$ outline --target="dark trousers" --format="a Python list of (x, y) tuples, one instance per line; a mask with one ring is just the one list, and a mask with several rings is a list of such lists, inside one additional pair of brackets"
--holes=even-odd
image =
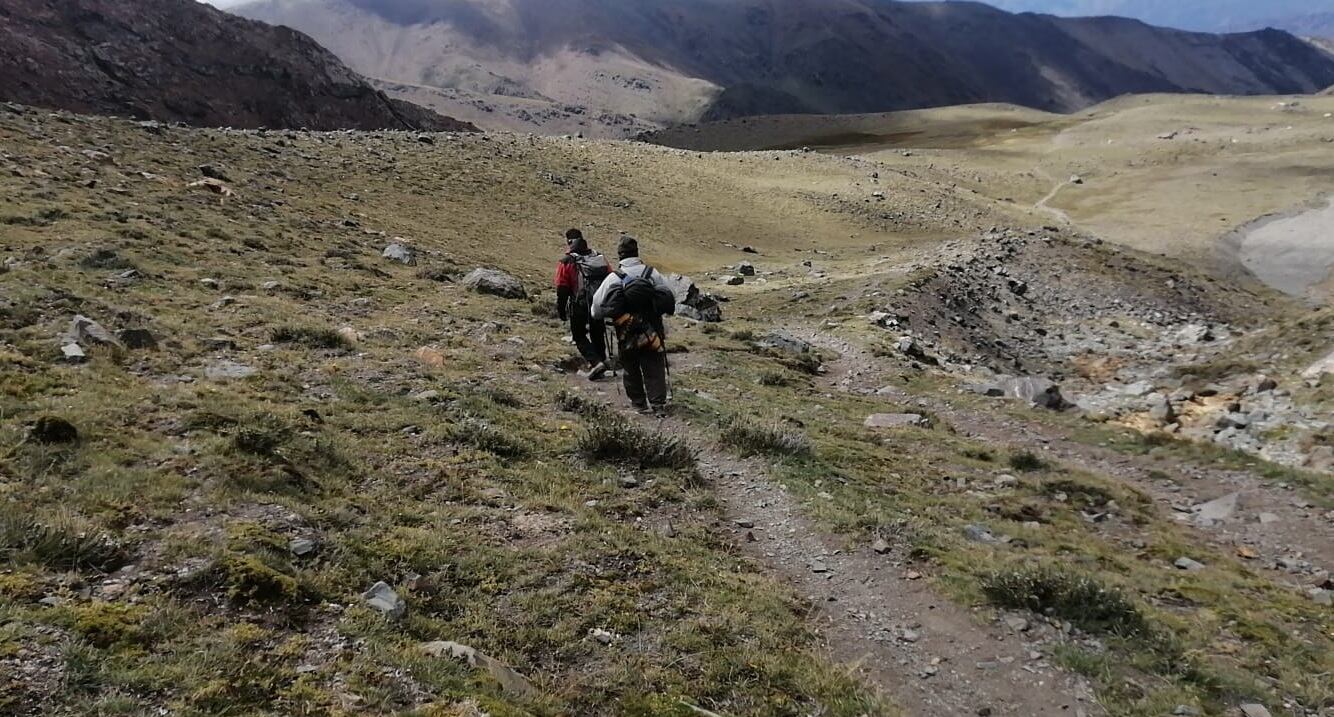
[(571, 302), (570, 322), (573, 339), (578, 350), (583, 358), (591, 364), (597, 364), (606, 360), (605, 322), (590, 317), (589, 307), (576, 299)]
[(667, 357), (664, 352), (625, 352), (621, 354), (621, 365), (625, 392), (632, 403), (638, 408), (666, 406), (668, 398), (667, 375)]

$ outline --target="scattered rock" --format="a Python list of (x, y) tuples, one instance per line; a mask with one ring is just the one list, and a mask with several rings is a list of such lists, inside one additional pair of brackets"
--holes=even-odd
[(1187, 705), (1179, 705), (1174, 708), (1172, 714), (1176, 717), (1198, 717), (1202, 714), (1197, 708)]
[(1196, 519), (1201, 522), (1212, 523), (1226, 520), (1232, 516), (1237, 510), (1240, 493), (1232, 493), (1216, 499), (1199, 505), (1195, 507)]
[(1281, 518), (1277, 515), (1273, 513), (1263, 512), (1258, 515), (1258, 522), (1262, 525), (1268, 525), (1280, 522)]
[(993, 544), (999, 542), (989, 529), (984, 526), (974, 524), (966, 526), (963, 530), (964, 535), (969, 541), (988, 544)]
[(1189, 572), (1193, 572), (1203, 570), (1206, 566), (1203, 564), (1187, 557), (1180, 557), (1174, 562), (1174, 566), (1178, 569)]
[(209, 365), (205, 370), (206, 378), (217, 381), (222, 380), (249, 378), (257, 373), (256, 368), (228, 360), (224, 360)]
[(100, 324), (93, 320), (81, 315), (77, 315), (72, 319), (69, 331), (69, 342), (74, 343), (99, 345), (119, 349), (124, 349), (124, 345), (104, 327)]
[(62, 346), (62, 354), (64, 359), (70, 363), (82, 363), (87, 359), (86, 354), (80, 346), (76, 343), (69, 343)]
[(153, 334), (148, 329), (124, 329), (118, 333), (118, 340), (126, 347), (133, 350), (156, 350), (158, 346), (157, 341)]
[(223, 170), (216, 166), (211, 164), (200, 164), (197, 168), (200, 173), (205, 177), (224, 182), (231, 182), (232, 180), (227, 176)]
[(926, 349), (918, 342), (911, 337), (906, 336), (901, 338), (896, 345), (897, 350), (912, 359), (926, 365), (935, 366), (939, 365), (939, 359), (927, 353)]
[(462, 279), (462, 285), (478, 293), (492, 295), (510, 299), (527, 299), (527, 293), (521, 281), (512, 275), (494, 269), (477, 268)]
[(1271, 392), (1277, 389), (1279, 384), (1276, 380), (1268, 377), (1264, 377), (1259, 380), (1254, 389), (1255, 394)]
[(1188, 324), (1179, 330), (1176, 335), (1177, 341), (1184, 344), (1194, 344), (1205, 343), (1214, 341), (1216, 337), (1208, 326), (1197, 324)]
[(762, 348), (793, 355), (801, 355), (808, 354), (814, 351), (814, 345), (788, 332), (779, 330), (770, 332), (758, 341), (757, 345)]
[(1007, 616), (1004, 620), (1005, 625), (1013, 631), (1016, 632), (1025, 632), (1029, 630), (1030, 624), (1028, 620), (1022, 617), (1016, 616)]
[(754, 247), (750, 246), (745, 246), (740, 250), (744, 253), (751, 254), (757, 254), (759, 253)]
[(1242, 704), (1240, 708), (1244, 717), (1272, 717), (1270, 711), (1261, 704)]
[(440, 658), (446, 657), (465, 661), (472, 667), (485, 670), (500, 684), (503, 691), (512, 695), (525, 698), (531, 698), (538, 695), (538, 690), (523, 676), (504, 663), (466, 645), (448, 641), (437, 641), (423, 644), (422, 648), (427, 654)]
[(619, 640), (619, 636), (611, 632), (601, 628), (591, 628), (588, 633), (590, 638), (603, 645), (609, 645)]
[(411, 248), (403, 244), (395, 242), (388, 245), (382, 252), (382, 258), (390, 260), (408, 266), (415, 266), (417, 262), (415, 251)]
[(976, 392), (990, 396), (1021, 400), (1034, 407), (1061, 411), (1069, 405), (1064, 398), (1058, 385), (1044, 378), (1038, 377), (1004, 377), (1000, 377), (993, 383), (972, 387)]
[(756, 276), (756, 270), (753, 264), (749, 262), (742, 262), (737, 265), (737, 273), (744, 277)]
[(889, 553), (891, 550), (891, 546), (883, 537), (877, 537), (871, 547), (874, 552), (881, 555)]
[(665, 275), (665, 281), (674, 293), (677, 304), (677, 315), (682, 317), (700, 321), (714, 323), (722, 321), (721, 303), (717, 297), (710, 294), (702, 293), (690, 278), (679, 274)]
[(1302, 379), (1319, 381), (1325, 374), (1334, 374), (1334, 350), (1331, 353), (1323, 358), (1315, 362), (1301, 373)]
[(1148, 411), (1149, 417), (1158, 424), (1163, 425), (1171, 424), (1177, 420), (1177, 415), (1172, 403), (1168, 396), (1163, 394), (1153, 394), (1147, 399)]
[(28, 439), (43, 444), (68, 444), (77, 442), (79, 438), (79, 432), (73, 424), (62, 418), (54, 416), (42, 416), (37, 419), (28, 431)]
[(728, 277), (724, 280), (724, 283), (729, 286), (737, 286), (744, 285), (746, 279), (742, 276), (737, 275)]
[(1314, 602), (1319, 605), (1328, 607), (1334, 605), (1334, 591), (1320, 588), (1312, 588), (1308, 593), (1308, 597)]
[(387, 584), (381, 581), (374, 585), (362, 595), (368, 606), (392, 619), (400, 618), (405, 614), (407, 607), (406, 602)]
[(870, 428), (888, 429), (926, 425), (927, 421), (925, 417), (919, 414), (903, 413), (905, 414), (872, 414), (865, 419), (864, 426)]
[(298, 557), (306, 557), (313, 554), (317, 547), (314, 540), (307, 538), (293, 538), (289, 544), (289, 549), (292, 554)]

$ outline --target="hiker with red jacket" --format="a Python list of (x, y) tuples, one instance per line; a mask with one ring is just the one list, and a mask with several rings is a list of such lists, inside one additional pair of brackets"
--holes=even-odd
[(666, 334), (663, 316), (675, 314), (676, 299), (664, 276), (640, 260), (637, 240), (629, 236), (623, 236), (618, 246), (619, 268), (605, 279), (594, 295), (591, 306), (593, 319), (610, 321), (615, 329), (625, 392), (635, 408), (642, 413), (666, 414), (668, 406), (668, 367), (665, 342)]
[(555, 279), (557, 294), (557, 312), (562, 321), (569, 321), (574, 343), (588, 366), (586, 377), (590, 380), (597, 380), (607, 373), (605, 325), (600, 319), (592, 319), (590, 310), (594, 294), (611, 272), (606, 258), (591, 249), (579, 229), (571, 229), (566, 232), (567, 252), (559, 261)]

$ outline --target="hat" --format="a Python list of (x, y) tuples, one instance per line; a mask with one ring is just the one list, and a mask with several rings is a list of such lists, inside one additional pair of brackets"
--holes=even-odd
[(639, 248), (637, 240), (633, 236), (626, 235), (621, 237), (618, 246), (617, 252), (620, 259), (624, 259), (639, 256)]

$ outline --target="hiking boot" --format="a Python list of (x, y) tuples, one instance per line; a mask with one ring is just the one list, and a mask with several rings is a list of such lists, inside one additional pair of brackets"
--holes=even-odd
[(631, 404), (635, 411), (641, 415), (651, 415), (652, 411), (649, 406), (641, 404)]
[(599, 362), (590, 368), (585, 377), (590, 381), (596, 381), (601, 379), (608, 373), (608, 368), (604, 362)]
[(670, 412), (670, 406), (665, 405), (651, 407), (651, 414), (659, 418), (665, 418), (669, 416)]

